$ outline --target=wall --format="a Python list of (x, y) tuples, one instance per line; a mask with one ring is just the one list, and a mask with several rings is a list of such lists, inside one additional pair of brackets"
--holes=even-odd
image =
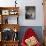
[[(43, 24), (43, 13), (42, 9), (43, 11), (42, 7), (43, 9), (42, 4), (42, 0), (31, 0), (31, 1), (29, 0), (25, 1), (27, 0), (23, 1), (18, 1), (22, 4), (21, 5), (20, 11), (21, 9), (20, 14), (21, 21), (20, 19), (20, 24), (26, 26), (24, 25), (29, 26), (42, 26)], [(25, 20), (25, 15), (24, 17), (25, 13), (25, 6), (35, 6), (36, 8), (36, 19), (34, 20)]]
[[(16, 5), (19, 6), (20, 10), (19, 8), (19, 16), (20, 14), (19, 20), (19, 24), (22, 26), (43, 26), (44, 22), (43, 24), (43, 11), (42, 0), (20, 0), (22, 1), (18, 0), (17, 1), (18, 4)], [(35, 6), (36, 8), (36, 19), (34, 20), (26, 20), (25, 17), (25, 6)], [(14, 6), (15, 5), (14, 1), (16, 0), (8, 0), (10, 1), (6, 0), (0, 0), (0, 6), (5, 7), (3, 6), (8, 7), (6, 6), (10, 7), (8, 6)]]

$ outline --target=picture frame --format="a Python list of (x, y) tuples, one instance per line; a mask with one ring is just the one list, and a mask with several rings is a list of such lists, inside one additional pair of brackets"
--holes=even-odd
[(32, 20), (33, 18), (33, 21), (36, 17), (36, 10), (35, 6), (25, 6), (25, 19), (31, 19)]
[(2, 15), (9, 15), (9, 10), (2, 10)]

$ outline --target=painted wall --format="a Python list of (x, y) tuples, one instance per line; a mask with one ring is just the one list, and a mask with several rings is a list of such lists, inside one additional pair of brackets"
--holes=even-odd
[[(20, 14), (19, 19), (19, 24), (22, 26), (43, 26), (44, 22), (43, 24), (43, 19), (44, 15), (43, 17), (43, 11), (42, 0), (17, 0), (17, 4), (18, 2), (17, 7), (18, 5), (20, 9), (19, 10), (19, 16)], [(36, 8), (36, 19), (34, 20), (26, 20), (25, 17), (25, 6), (35, 6)], [(16, 0), (8, 0), (10, 1), (6, 0), (0, 0), (0, 6), (2, 7), (6, 6), (5, 7), (15, 6), (15, 5), (14, 1)]]

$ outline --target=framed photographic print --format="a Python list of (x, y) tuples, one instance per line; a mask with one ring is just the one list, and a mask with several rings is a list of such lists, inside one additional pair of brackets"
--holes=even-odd
[(9, 10), (2, 10), (2, 15), (9, 15)]
[(35, 6), (25, 6), (25, 19), (35, 19), (36, 15), (36, 11)]

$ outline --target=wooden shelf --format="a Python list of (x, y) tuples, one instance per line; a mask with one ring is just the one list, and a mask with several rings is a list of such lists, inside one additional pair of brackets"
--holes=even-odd
[(20, 42), (16, 41), (4, 41), (6, 42), (3, 41), (2, 43), (2, 40), (0, 45), (7, 46), (18, 46), (18, 43)]
[(18, 32), (20, 28), (19, 24), (14, 25), (16, 24), (1, 24), (0, 27), (1, 27), (1, 31), (6, 28), (9, 28), (13, 30), (13, 32), (15, 28)]
[[(19, 12), (19, 7), (0, 7), (0, 11), (1, 19), (1, 23), (4, 24), (5, 23), (6, 24), (7, 23), (8, 25), (8, 18), (9, 16), (13, 16), (16, 17), (17, 16), (16, 20), (17, 19), (15, 22), (17, 21), (17, 25), (18, 23)], [(17, 12), (15, 15), (14, 12)], [(13, 12), (13, 14), (11, 13), (9, 12)], [(5, 18), (6, 16), (6, 20)], [(7, 21), (7, 22), (6, 23), (6, 21)]]
[(0, 10), (8, 10), (6, 9), (10, 10), (8, 9), (13, 10), (11, 9), (19, 10), (19, 7), (0, 7)]
[[(0, 23), (1, 41), (0, 41), (0, 46), (18, 46), (18, 43), (19, 42), (17, 38), (17, 42), (15, 38), (15, 41), (13, 41), (13, 40), (15, 36), (14, 36), (13, 39), (10, 39), (9, 41), (5, 41), (3, 38), (2, 35), (4, 35), (3, 32), (4, 29), (12, 29), (10, 31), (14, 31), (14, 33), (12, 35), (14, 34), (15, 35), (15, 33), (18, 33), (19, 30), (20, 28), (19, 24), (18, 24), (18, 17), (19, 17), (19, 7), (0, 7), (0, 20), (1, 20), (1, 24)], [(7, 17), (9, 17), (9, 16), (14, 16), (15, 17), (17, 16), (17, 24), (8, 24), (8, 18)], [(16, 20), (16, 19), (14, 20), (16, 22), (15, 20)], [(16, 36), (18, 38), (18, 36)], [(12, 38), (12, 37), (9, 37)], [(16, 12), (17, 12), (17, 13)], [(16, 13), (16, 14), (15, 13)], [(6, 19), (5, 18), (6, 18)], [(8, 34), (7, 34), (8, 35)], [(17, 35), (17, 34), (16, 34)], [(10, 36), (11, 36), (11, 35)]]

